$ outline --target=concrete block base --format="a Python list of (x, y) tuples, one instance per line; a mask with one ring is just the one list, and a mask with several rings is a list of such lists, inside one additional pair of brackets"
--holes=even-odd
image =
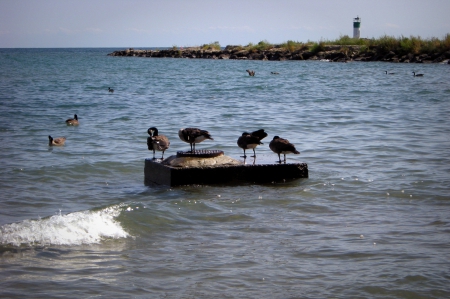
[(199, 160), (194, 163), (190, 161), (189, 166), (185, 167), (181, 166), (172, 166), (166, 161), (174, 160), (174, 155), (163, 161), (150, 159), (145, 159), (145, 167), (144, 171), (145, 175), (145, 185), (165, 185), (170, 186), (193, 185), (225, 184), (242, 182), (255, 183), (263, 183), (304, 178), (308, 178), (308, 167), (306, 163), (288, 164), (254, 164), (231, 163), (223, 164), (205, 163), (204, 159)]

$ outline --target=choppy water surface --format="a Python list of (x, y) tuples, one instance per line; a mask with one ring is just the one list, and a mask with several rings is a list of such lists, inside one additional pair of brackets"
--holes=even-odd
[[(450, 296), (450, 86), (448, 65), (366, 63), (282, 62), (131, 58), (105, 56), (116, 49), (2, 49), (0, 53), (0, 167), (0, 298), (53, 297), (233, 298), (445, 298)], [(177, 137), (178, 128), (194, 126), (209, 130), (215, 140), (202, 143), (197, 148), (222, 150), (233, 158), (242, 159), (236, 141), (242, 132), (264, 128), (269, 134), (265, 144), (257, 148), (258, 160), (273, 163), (278, 157), (267, 148), (271, 137), (278, 135), (293, 142), (302, 155), (288, 156), (288, 162), (308, 162), (310, 178), (262, 185), (151, 187), (144, 185), (144, 159), (153, 156), (146, 148), (146, 129), (155, 126), (172, 141), (167, 157), (189, 147)], [(47, 135), (68, 137), (64, 147), (49, 148)], [(79, 127), (67, 127), (63, 121), (77, 113), (80, 119)], [(245, 69), (255, 69), (256, 77), (248, 77)], [(424, 73), (422, 78), (412, 76), (412, 71)], [(108, 94), (108, 86), (116, 90)], [(385, 75), (386, 69), (395, 75)]]

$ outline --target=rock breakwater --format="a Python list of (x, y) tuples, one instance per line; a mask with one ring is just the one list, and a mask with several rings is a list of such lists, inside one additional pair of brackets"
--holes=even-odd
[(221, 50), (208, 49), (206, 50), (196, 47), (187, 48), (181, 49), (175, 48), (159, 50), (153, 50), (135, 49), (131, 48), (124, 50), (120, 50), (107, 54), (111, 56), (140, 57), (171, 58), (210, 59), (256, 60), (278, 61), (289, 60), (320, 60), (334, 62), (363, 61), (379, 61), (405, 63), (445, 63), (450, 64), (450, 51), (440, 53), (420, 54), (414, 54), (410, 53), (402, 54), (391, 51), (387, 52), (377, 47), (351, 46), (336, 46), (326, 46), (320, 51), (301, 50), (291, 51), (281, 47), (277, 47), (267, 50), (248, 50), (239, 46), (228, 46)]

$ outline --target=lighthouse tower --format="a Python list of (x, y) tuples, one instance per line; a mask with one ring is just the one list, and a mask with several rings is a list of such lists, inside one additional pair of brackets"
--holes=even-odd
[(358, 17), (353, 19), (353, 38), (358, 39), (360, 38), (360, 27), (361, 19)]

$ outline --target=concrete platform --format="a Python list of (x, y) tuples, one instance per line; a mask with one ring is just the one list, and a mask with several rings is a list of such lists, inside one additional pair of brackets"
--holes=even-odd
[(308, 167), (306, 163), (270, 164), (246, 164), (223, 155), (221, 157), (211, 158), (182, 158), (175, 156), (171, 156), (163, 161), (150, 159), (145, 159), (145, 167), (144, 171), (145, 175), (144, 185), (164, 185), (171, 186), (194, 185), (226, 184), (243, 182), (254, 183), (263, 183), (304, 178), (308, 178)]

